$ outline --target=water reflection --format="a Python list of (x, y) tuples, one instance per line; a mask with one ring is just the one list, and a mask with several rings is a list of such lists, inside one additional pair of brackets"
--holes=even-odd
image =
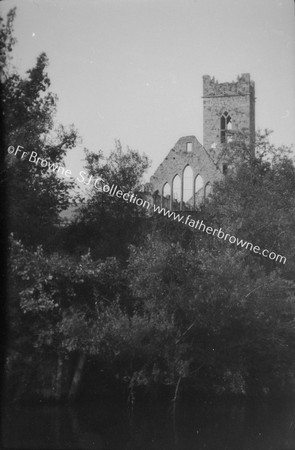
[(33, 449), (85, 449), (108, 450), (202, 450), (295, 450), (295, 406), (260, 404), (251, 404), (215, 401), (210, 403), (196, 402), (192, 405), (178, 405), (175, 418), (170, 403), (159, 403), (151, 405), (137, 405), (132, 414), (125, 404), (117, 405), (112, 402), (98, 402), (69, 406), (8, 406), (2, 410), (2, 445), (6, 448)]

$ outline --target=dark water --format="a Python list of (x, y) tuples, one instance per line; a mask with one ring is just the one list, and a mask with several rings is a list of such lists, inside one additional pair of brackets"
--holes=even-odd
[(124, 405), (117, 405), (113, 403), (100, 401), (72, 406), (65, 405), (61, 406), (7, 406), (2, 411), (2, 448), (43, 449), (67, 449), (132, 450), (196, 450), (200, 449), (213, 450), (295, 450), (295, 405), (241, 404), (221, 400), (209, 403), (195, 401), (189, 405), (179, 405), (174, 419), (171, 410), (171, 404), (163, 403), (135, 407), (133, 413)]

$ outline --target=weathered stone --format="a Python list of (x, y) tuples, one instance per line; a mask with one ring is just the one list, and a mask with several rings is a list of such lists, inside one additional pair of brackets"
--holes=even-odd
[[(194, 209), (196, 205), (203, 201), (211, 185), (224, 176), (225, 168), (221, 155), (224, 147), (228, 141), (231, 132), (243, 131), (248, 136), (254, 152), (255, 126), (255, 84), (250, 79), (250, 74), (242, 74), (234, 83), (220, 83), (207, 75), (203, 75), (203, 131), (204, 145), (202, 146), (195, 136), (186, 136), (180, 138), (159, 166), (150, 180), (149, 191), (155, 203), (159, 203), (171, 209)], [(192, 169), (191, 186), (191, 197), (184, 202), (184, 183), (187, 191), (187, 181), (183, 175), (185, 170), (188, 166)], [(175, 198), (176, 186), (174, 186), (177, 175), (181, 178), (181, 191), (177, 202)], [(200, 187), (201, 179), (204, 184)]]

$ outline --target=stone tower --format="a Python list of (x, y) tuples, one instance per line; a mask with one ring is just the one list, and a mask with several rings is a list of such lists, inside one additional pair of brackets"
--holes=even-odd
[(210, 193), (214, 182), (222, 179), (229, 169), (228, 162), (224, 151), (229, 142), (233, 143), (237, 136), (237, 132), (242, 132), (246, 137), (254, 154), (255, 130), (255, 87), (254, 82), (250, 80), (250, 74), (246, 73), (237, 78), (236, 82), (219, 83), (208, 75), (203, 75), (203, 144), (202, 146), (195, 136), (183, 136), (176, 143), (159, 166), (150, 180), (148, 191), (154, 204), (162, 206), (171, 210), (182, 210), (191, 211), (200, 205)]
[(217, 163), (218, 161), (218, 156), (224, 146), (233, 139), (234, 133), (238, 131), (245, 133), (248, 137), (248, 141), (254, 152), (255, 130), (255, 83), (250, 80), (250, 74), (246, 73), (238, 77), (236, 82), (231, 82), (220, 83), (208, 75), (203, 75), (203, 145), (207, 151), (209, 151)]

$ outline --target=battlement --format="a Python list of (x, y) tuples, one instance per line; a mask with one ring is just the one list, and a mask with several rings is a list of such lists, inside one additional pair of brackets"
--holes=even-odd
[(212, 78), (208, 75), (203, 75), (203, 97), (233, 96), (250, 95), (254, 95), (255, 87), (255, 83), (250, 80), (250, 73), (245, 73), (237, 77), (237, 81), (230, 82), (220, 83), (213, 76)]

